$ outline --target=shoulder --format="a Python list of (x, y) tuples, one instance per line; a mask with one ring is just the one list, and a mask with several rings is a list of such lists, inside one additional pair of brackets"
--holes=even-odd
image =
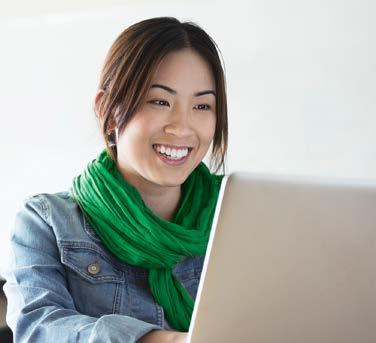
[(68, 191), (60, 191), (62, 192), (50, 193), (41, 193), (32, 195), (25, 198), (22, 202), (21, 206), (20, 211), (33, 211), (37, 213), (42, 219), (50, 225), (53, 225), (56, 220), (60, 217), (68, 217), (74, 214), (78, 214), (79, 210), (77, 203), (71, 198)]
[(19, 228), (26, 227), (28, 230), (33, 231), (44, 229), (50, 231), (56, 236), (57, 240), (72, 237), (78, 237), (84, 233), (85, 219), (83, 214), (77, 203), (71, 198), (68, 191), (60, 191), (62, 192), (50, 193), (41, 193), (32, 195), (25, 198), (22, 203), (17, 214), (17, 223)]

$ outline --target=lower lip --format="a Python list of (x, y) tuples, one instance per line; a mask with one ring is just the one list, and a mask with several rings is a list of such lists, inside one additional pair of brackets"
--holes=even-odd
[(153, 148), (153, 149), (160, 159), (164, 162), (169, 165), (176, 166), (182, 165), (188, 159), (190, 155), (192, 150), (189, 150), (187, 155), (184, 157), (180, 159), (174, 160), (168, 158), (164, 155), (162, 155)]

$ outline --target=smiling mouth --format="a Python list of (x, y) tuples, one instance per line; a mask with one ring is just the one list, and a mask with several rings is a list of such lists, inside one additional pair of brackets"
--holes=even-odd
[(193, 149), (194, 148), (185, 148), (189, 151), (187, 151), (187, 155), (183, 156), (172, 156), (168, 154), (160, 152), (160, 148), (158, 152), (157, 147), (159, 145), (153, 145), (153, 149), (161, 160), (167, 164), (170, 165), (180, 165), (186, 162), (186, 161), (190, 156)]

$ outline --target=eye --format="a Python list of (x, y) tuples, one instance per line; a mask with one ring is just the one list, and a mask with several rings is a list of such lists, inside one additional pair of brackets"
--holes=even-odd
[[(210, 105), (206, 104), (201, 104), (197, 105), (197, 106), (201, 107), (197, 109), (201, 110), (209, 110), (211, 108)], [(205, 106), (207, 107), (202, 107)]]
[(153, 100), (149, 101), (149, 103), (157, 105), (164, 106), (163, 104), (165, 104), (169, 105), (167, 101), (163, 100)]

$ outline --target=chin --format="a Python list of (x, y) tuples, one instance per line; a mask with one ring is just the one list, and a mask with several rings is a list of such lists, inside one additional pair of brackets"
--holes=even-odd
[(155, 183), (157, 183), (162, 186), (169, 187), (176, 187), (182, 185), (184, 183), (185, 179), (181, 180), (159, 180)]
[(153, 180), (155, 180), (154, 183), (156, 183), (162, 186), (171, 187), (176, 187), (181, 185), (184, 183), (188, 176), (185, 176), (185, 175), (181, 177), (166, 178), (168, 177), (158, 177)]

